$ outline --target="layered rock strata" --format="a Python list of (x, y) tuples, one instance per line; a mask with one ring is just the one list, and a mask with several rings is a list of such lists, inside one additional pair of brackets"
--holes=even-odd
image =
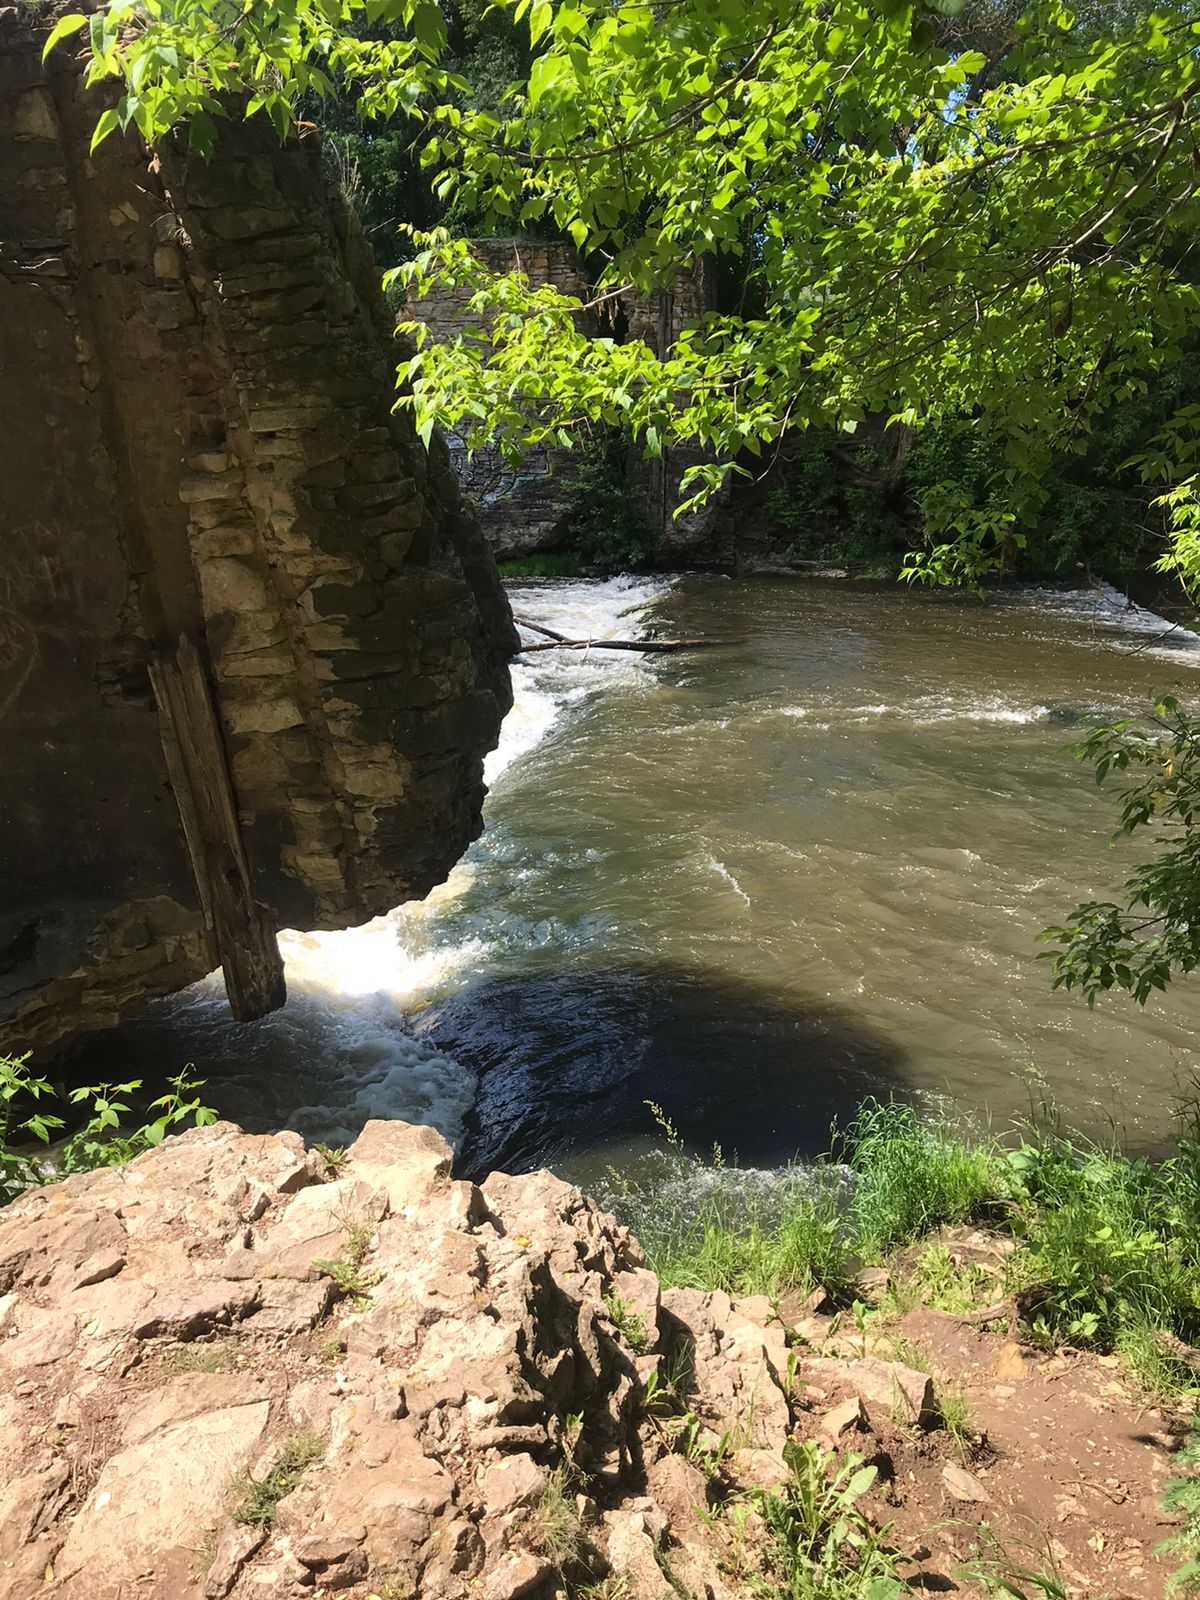
[(450, 1148), (429, 1128), (371, 1122), (336, 1169), (294, 1135), (247, 1136), (228, 1123), (186, 1133), (131, 1163), (29, 1193), (0, 1214), (0, 1437), (10, 1469), (0, 1494), (0, 1593), (8, 1600), (216, 1600), (329, 1593), (510, 1600), (563, 1593), (564, 1571), (611, 1573), (627, 1600), (671, 1600), (667, 1569), (696, 1596), (726, 1594), (704, 1525), (707, 1479), (647, 1398), (686, 1368), (694, 1455), (732, 1439), (751, 1473), (777, 1476), (792, 1414), (784, 1333), (764, 1301), (738, 1308), (722, 1295), (660, 1290), (631, 1234), (550, 1173), (491, 1177), (479, 1187), (452, 1179)]
[(84, 88), (69, 46), (40, 61), (48, 17), (0, 6), (0, 381), (6, 433), (0, 504), (0, 1040), (7, 1049), (49, 1046), (223, 964), (237, 1012), (254, 1016), (282, 997), (273, 927), (329, 928), (363, 921), (440, 882), (480, 826), (483, 760), (510, 700), (511, 619), (489, 552), (457, 489), (443, 445), (425, 452), (395, 400), (390, 321), (361, 232), (326, 176), (315, 140), (279, 147), (269, 129), (230, 120), (210, 161), (116, 137), (87, 154), (101, 99)]

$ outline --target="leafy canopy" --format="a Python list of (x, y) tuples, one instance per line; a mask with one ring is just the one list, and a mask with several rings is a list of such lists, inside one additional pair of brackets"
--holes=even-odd
[[(1197, 294), (1175, 263), (1196, 215), (1197, 31), (1190, 0), (1175, 0), (1152, 11), (1106, 8), (1084, 25), (1058, 0), (1034, 0), (1020, 13), (985, 7), (978, 27), (952, 28), (903, 4), (837, 0), (498, 0), (530, 33), (533, 66), (497, 109), (470, 109), (461, 83), (438, 65), (446, 34), (437, 0), (291, 0), (265, 8), (246, 0), (116, 0), (88, 22), (93, 77), (122, 77), (125, 92), (96, 128), (98, 139), (132, 123), (151, 140), (183, 120), (193, 149), (207, 152), (222, 114), (266, 114), (285, 135), (303, 96), (349, 85), (366, 115), (419, 114), (438, 196), (503, 228), (551, 227), (572, 238), (601, 269), (596, 299), (670, 283), (705, 251), (737, 261), (755, 314), (714, 313), (667, 350), (586, 337), (576, 300), (513, 275), (495, 278), (446, 232), (426, 236), (403, 276), (410, 287), (469, 285), (480, 325), (447, 345), (424, 344), (401, 371), (422, 434), (439, 422), (486, 431), (514, 454), (534, 443), (568, 444), (584, 429), (618, 425), (652, 454), (675, 442), (699, 444), (712, 456), (690, 473), (690, 490), (701, 496), (792, 428), (818, 424), (853, 430), (869, 410), (920, 422), (955, 416), (1001, 443), (997, 472), (974, 504), (955, 484), (929, 485), (924, 498), (935, 545), (909, 564), (915, 577), (975, 577), (1017, 543), (1051, 447), (1082, 438), (1107, 405), (1144, 387), (1177, 355)], [(1171, 462), (1167, 488), (1177, 535), (1173, 558), (1192, 572), (1200, 542), (1194, 477)], [(395, 25), (383, 41), (361, 36), (381, 20)], [(55, 37), (85, 28), (83, 17), (66, 17)]]

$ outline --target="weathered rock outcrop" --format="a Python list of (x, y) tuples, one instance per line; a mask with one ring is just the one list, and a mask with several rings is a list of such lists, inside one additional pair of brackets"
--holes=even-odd
[[(1162, 1536), (1157, 1500), (1176, 1428), (1103, 1357), (1022, 1349), (972, 1318), (917, 1308), (895, 1321), (835, 1316), (822, 1291), (780, 1303), (660, 1286), (629, 1231), (549, 1172), (455, 1182), (449, 1147), (429, 1128), (373, 1121), (340, 1161), (292, 1135), (247, 1136), (228, 1123), (183, 1134), (127, 1165), (24, 1194), (0, 1218), (0, 1600), (302, 1600), (337, 1593), (359, 1600), (676, 1600), (741, 1600), (800, 1591), (794, 1560), (848, 1512), (849, 1482), (865, 1457), (879, 1475), (857, 1507), (884, 1525), (899, 1575), (863, 1592), (992, 1592), (975, 1578), (979, 1550), (1025, 1552), (1033, 1528), (1071, 1593), (1161, 1600), (1164, 1574), (1149, 1550)], [(944, 1235), (947, 1260), (1003, 1262), (988, 1236), (959, 1228)], [(876, 1271), (860, 1283), (866, 1297), (901, 1287)], [(957, 1396), (957, 1430), (938, 1429), (945, 1396)], [(840, 1484), (820, 1508), (820, 1482)], [(900, 1364), (901, 1351), (937, 1374)]]
[(272, 925), (325, 928), (362, 921), (438, 883), (480, 828), (481, 764), (508, 705), (512, 622), (486, 545), (459, 496), (444, 447), (422, 450), (406, 417), (395, 415), (390, 323), (368, 250), (310, 140), (280, 148), (268, 128), (229, 121), (209, 162), (114, 137), (89, 158), (89, 138), (102, 102), (83, 87), (69, 48), (40, 63), (46, 20), (25, 7), (0, 6), (0, 391), (5, 421), (5, 466), (0, 486), (0, 1039), (7, 1048), (49, 1045), (224, 964), (234, 1006), (248, 1016), (279, 1000)]
[[(614, 1574), (628, 1600), (670, 1600), (669, 1570), (696, 1595), (727, 1593), (706, 1541), (706, 1478), (648, 1401), (650, 1373), (686, 1370), (696, 1423), (728, 1432), (755, 1471), (775, 1465), (791, 1422), (785, 1333), (719, 1295), (660, 1291), (633, 1237), (573, 1188), (545, 1172), (517, 1179), (494, 1174), (480, 1187), (452, 1180), (450, 1148), (429, 1128), (371, 1122), (335, 1172), (295, 1135), (247, 1136), (228, 1123), (184, 1134), (129, 1164), (27, 1194), (0, 1215), (0, 1442), (10, 1469), (0, 1493), (0, 1594), (7, 1600), (202, 1600), (328, 1592), (501, 1600), (562, 1592), (564, 1569)], [(697, 1457), (718, 1434), (690, 1431)]]

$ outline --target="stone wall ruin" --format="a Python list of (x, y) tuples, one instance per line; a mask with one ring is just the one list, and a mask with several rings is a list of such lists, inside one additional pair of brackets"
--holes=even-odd
[[(570, 507), (573, 496), (573, 457), (569, 451), (530, 451), (515, 468), (487, 444), (468, 451), (466, 440), (450, 433), (447, 438), (458, 483), (477, 511), (487, 541), (498, 561), (560, 550), (571, 546)], [(632, 462), (629, 478), (641, 516), (658, 531), (660, 560), (686, 564), (727, 564), (732, 556), (731, 530), (724, 493), (700, 511), (674, 517), (686, 468), (709, 457), (697, 449), (674, 446), (659, 459)], [(701, 257), (670, 291), (641, 296), (626, 293), (606, 300), (603, 315), (582, 313), (582, 326), (591, 335), (643, 341), (655, 352), (667, 351), (683, 331), (716, 307), (715, 274), (711, 260)], [(511, 238), (473, 238), (472, 251), (495, 273), (522, 272), (534, 288), (550, 286), (587, 304), (595, 289), (579, 253), (570, 243)], [(437, 289), (421, 298), (411, 297), (404, 317), (425, 322), (434, 340), (450, 340), (468, 324), (468, 290)]]
[(283, 997), (273, 929), (345, 927), (429, 892), (481, 828), (482, 762), (510, 702), (511, 617), (488, 550), (458, 491), (444, 446), (422, 449), (406, 416), (395, 414), (391, 324), (368, 249), (310, 139), (281, 148), (268, 128), (230, 120), (207, 164), (170, 142), (150, 155), (136, 138), (111, 138), (89, 157), (90, 134), (104, 101), (84, 88), (69, 45), (40, 63), (48, 17), (0, 5), (0, 378), (5, 460), (0, 496), (0, 1049), (48, 1048), (223, 964), (236, 1012), (252, 1017)]

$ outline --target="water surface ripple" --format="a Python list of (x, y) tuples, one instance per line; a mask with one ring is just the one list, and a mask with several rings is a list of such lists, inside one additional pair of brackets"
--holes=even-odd
[(658, 1101), (697, 1149), (719, 1140), (727, 1156), (762, 1169), (825, 1146), (829, 1121), (867, 1091), (937, 1097), (1001, 1120), (1028, 1103), (1022, 1072), (1037, 1067), (1070, 1121), (1096, 1132), (1115, 1121), (1135, 1146), (1155, 1143), (1167, 1128), (1174, 1085), (1192, 1072), (1200, 990), (1187, 983), (1143, 1012), (1119, 997), (1096, 1006), (1051, 991), (1035, 935), (1080, 899), (1112, 895), (1145, 846), (1110, 844), (1115, 804), (1066, 753), (1091, 718), (1136, 712), (1165, 687), (1200, 685), (1200, 641), (1105, 590), (1019, 590), (987, 601), (856, 585), (691, 578), (516, 585), (515, 610), (574, 636), (628, 634), (638, 628), (736, 639), (727, 649), (675, 656), (539, 653), (517, 667), (518, 701), (492, 759), (486, 833), (432, 899), (345, 934), (285, 936), (291, 999), (283, 1012), (253, 1027), (229, 1023), (213, 980), (88, 1048), (89, 1064), (160, 1073), (193, 1060), (225, 1112), (255, 1127), (290, 1125), (340, 1143), (370, 1114), (433, 1121), (458, 1143), (464, 1171), (549, 1164), (585, 1181), (650, 1149), (655, 1135), (644, 1101)]

